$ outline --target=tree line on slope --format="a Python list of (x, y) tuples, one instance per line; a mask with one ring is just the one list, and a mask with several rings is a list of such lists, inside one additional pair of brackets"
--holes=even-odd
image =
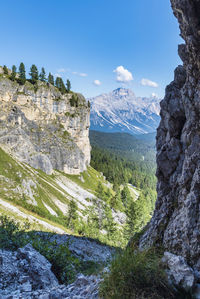
[[(123, 211), (126, 215), (126, 222), (123, 229), (123, 239), (127, 242), (131, 236), (140, 231), (145, 226), (152, 216), (155, 207), (156, 195), (156, 180), (155, 173), (156, 167), (155, 160), (149, 161), (150, 160), (143, 161), (134, 159), (130, 160), (126, 155), (126, 151), (121, 151), (121, 154), (117, 153), (110, 149), (110, 150), (96, 146), (92, 146), (91, 159), (91, 166), (105, 175), (107, 180), (113, 184), (113, 188), (115, 191), (115, 195), (110, 200), (111, 209)], [(129, 189), (128, 184), (131, 184), (139, 189), (139, 196), (137, 200), (132, 199)], [(131, 155), (134, 155), (133, 151)]]
[[(117, 189), (115, 193), (111, 193), (110, 189), (104, 187), (99, 181), (96, 191), (97, 199), (93, 199), (93, 205), (88, 207), (84, 214), (87, 215), (87, 222), (81, 220), (78, 214), (78, 207), (75, 201), (70, 201), (69, 206), (68, 214), (65, 221), (67, 227), (76, 233), (99, 240), (110, 245), (124, 247), (132, 236), (140, 231), (147, 223), (150, 220), (154, 207), (156, 195), (155, 193), (141, 191), (138, 199), (134, 200), (127, 185)], [(123, 212), (126, 216), (125, 224), (118, 226), (113, 215), (113, 211), (117, 212), (118, 211)], [(103, 204), (99, 205), (98, 199), (101, 199)], [(101, 213), (98, 212), (98, 206), (101, 211)]]
[(156, 185), (155, 168), (155, 164), (152, 160), (149, 164), (145, 161), (132, 161), (118, 154), (117, 154), (110, 150), (100, 148), (93, 145), (91, 153), (91, 166), (98, 171), (103, 173), (106, 177), (108, 181), (114, 184), (115, 191), (119, 185), (129, 183), (133, 185), (142, 190), (146, 189), (150, 189), (155, 190)]
[(34, 85), (36, 85), (38, 80), (45, 82), (54, 86), (57, 87), (62, 94), (69, 93), (71, 90), (71, 83), (69, 79), (68, 78), (65, 85), (62, 78), (61, 77), (57, 77), (54, 81), (54, 77), (50, 71), (48, 77), (46, 77), (46, 73), (44, 67), (41, 68), (40, 74), (37, 67), (34, 63), (30, 68), (30, 72), (29, 73), (30, 77), (28, 80), (26, 77), (26, 72), (24, 63), (20, 63), (17, 73), (17, 68), (14, 64), (12, 67), (11, 74), (9, 76), (9, 70), (8, 69), (6, 65), (3, 66), (3, 70), (5, 75), (8, 75), (11, 80), (13, 81), (17, 81), (19, 84), (24, 85), (26, 81), (28, 81)]

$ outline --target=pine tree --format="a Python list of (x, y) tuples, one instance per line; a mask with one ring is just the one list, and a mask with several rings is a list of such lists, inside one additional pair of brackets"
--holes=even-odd
[(68, 78), (66, 83), (67, 89), (68, 94), (69, 93), (71, 89), (71, 83), (69, 79)]
[(125, 207), (126, 208), (127, 208), (131, 201), (131, 195), (129, 189), (127, 185), (126, 184), (121, 192), (121, 198), (123, 203)]
[(25, 85), (26, 79), (26, 73), (24, 63), (20, 63), (19, 70), (19, 75), (18, 82), (23, 85), (24, 83)]
[(55, 84), (55, 85), (60, 91), (60, 77), (56, 77)]
[(146, 201), (143, 194), (142, 195), (142, 191), (139, 197), (136, 201), (132, 201), (129, 205), (126, 210), (127, 220), (126, 218), (125, 233), (126, 237), (129, 239), (131, 235), (132, 235), (135, 233), (140, 231), (146, 224), (150, 219), (150, 216), (148, 212), (148, 208), (146, 206)]
[(73, 200), (71, 200), (69, 204), (69, 207), (67, 221), (67, 226), (71, 229), (76, 230), (76, 228), (78, 224), (78, 212), (77, 214), (78, 207), (75, 201)]
[(73, 107), (78, 107), (78, 97), (74, 94), (72, 94), (72, 97), (70, 99), (70, 105)]
[(60, 83), (61, 87), (60, 90), (62, 94), (66, 93), (66, 89), (63, 81), (61, 77), (60, 79)]
[(56, 86), (62, 94), (66, 93), (66, 89), (62, 79), (61, 77), (57, 77), (55, 83)]
[(15, 65), (13, 65), (12, 68), (12, 72), (10, 78), (13, 82), (16, 78), (16, 71), (17, 69)]
[(48, 79), (48, 83), (52, 84), (53, 86), (54, 84), (54, 78), (52, 74), (50, 73), (49, 72)]
[(29, 74), (31, 78), (30, 80), (32, 84), (36, 84), (39, 78), (38, 74), (38, 70), (36, 66), (36, 65), (33, 64), (30, 69), (30, 73)]
[(4, 65), (3, 68), (4, 74), (7, 75), (8, 75), (8, 69), (6, 65)]
[(106, 198), (105, 192), (103, 186), (101, 182), (99, 182), (96, 190), (97, 196), (99, 198), (103, 200), (107, 199)]
[(43, 82), (47, 81), (46, 80), (46, 73), (44, 67), (42, 67), (41, 72), (39, 76), (39, 79)]
[(110, 240), (114, 239), (114, 235), (117, 229), (116, 224), (116, 223), (113, 218), (111, 209), (107, 206), (105, 206), (104, 213), (105, 211), (104, 220), (104, 227), (107, 231), (107, 235), (109, 240)]

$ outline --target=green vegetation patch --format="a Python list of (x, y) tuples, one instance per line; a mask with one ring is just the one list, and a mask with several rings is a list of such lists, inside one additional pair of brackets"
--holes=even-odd
[(0, 216), (0, 249), (15, 250), (24, 246), (29, 243), (33, 246), (33, 248), (49, 260), (52, 265), (52, 270), (58, 279), (60, 283), (64, 284), (68, 284), (74, 281), (76, 277), (77, 273), (92, 274), (97, 273), (102, 269), (102, 265), (98, 263), (92, 262), (87, 262), (80, 260), (72, 254), (72, 253), (69, 249), (69, 241), (64, 244), (59, 244), (55, 241), (51, 241), (52, 233), (38, 233), (34, 231), (30, 231), (30, 224), (27, 222), (23, 224), (20, 223), (7, 216), (3, 215), (4, 216)]
[(168, 285), (167, 278), (163, 268), (161, 264), (161, 259), (162, 253), (158, 253), (155, 249), (152, 248), (144, 251), (133, 250), (129, 248), (119, 255), (113, 260), (111, 264), (110, 271), (104, 276), (104, 280), (101, 285), (100, 289), (100, 293), (103, 298), (108, 299), (154, 299), (168, 299), (177, 298)]

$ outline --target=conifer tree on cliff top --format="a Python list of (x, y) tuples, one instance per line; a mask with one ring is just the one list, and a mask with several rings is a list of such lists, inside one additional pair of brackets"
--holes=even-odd
[(15, 65), (13, 65), (12, 68), (12, 72), (10, 78), (13, 82), (14, 81), (16, 77), (16, 71), (17, 69)]
[(29, 72), (31, 79), (32, 80), (30, 80), (32, 84), (36, 84), (38, 79), (39, 79), (38, 73), (38, 69), (37, 69), (36, 65), (33, 64), (30, 69), (30, 74)]
[(67, 92), (69, 92), (71, 89), (71, 83), (69, 79), (68, 78), (66, 84), (67, 88)]
[(26, 79), (26, 73), (24, 63), (20, 63), (19, 70), (19, 77), (18, 82), (23, 85), (24, 83), (25, 85)]
[(52, 74), (50, 73), (49, 72), (48, 79), (48, 83), (52, 84), (53, 86), (54, 84), (54, 78)]
[(61, 77), (57, 77), (55, 83), (56, 87), (59, 89), (62, 94), (66, 93), (66, 90), (65, 86)]
[(44, 67), (42, 67), (41, 72), (39, 76), (39, 79), (44, 82), (46, 81), (46, 73)]
[(3, 68), (4, 74), (7, 75), (8, 75), (8, 69), (6, 65), (4, 65)]

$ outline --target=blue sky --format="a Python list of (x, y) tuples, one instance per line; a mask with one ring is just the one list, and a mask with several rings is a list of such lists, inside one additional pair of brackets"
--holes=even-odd
[(20, 62), (24, 62), (28, 73), (31, 64), (36, 64), (40, 70), (43, 65), (46, 71), (61, 75), (63, 79), (70, 78), (73, 90), (82, 93), (87, 97), (93, 96), (110, 91), (121, 86), (131, 88), (139, 96), (148, 96), (155, 92), (161, 98), (164, 94), (165, 87), (173, 78), (174, 68), (181, 62), (177, 54), (177, 45), (183, 41), (179, 36), (179, 30), (177, 22), (172, 13), (169, 0), (45, 0), (16, 0), (1, 1), (0, 7), (1, 11), (0, 25), (1, 31), (0, 65), (6, 64), (9, 68), (14, 64), (18, 66)]

